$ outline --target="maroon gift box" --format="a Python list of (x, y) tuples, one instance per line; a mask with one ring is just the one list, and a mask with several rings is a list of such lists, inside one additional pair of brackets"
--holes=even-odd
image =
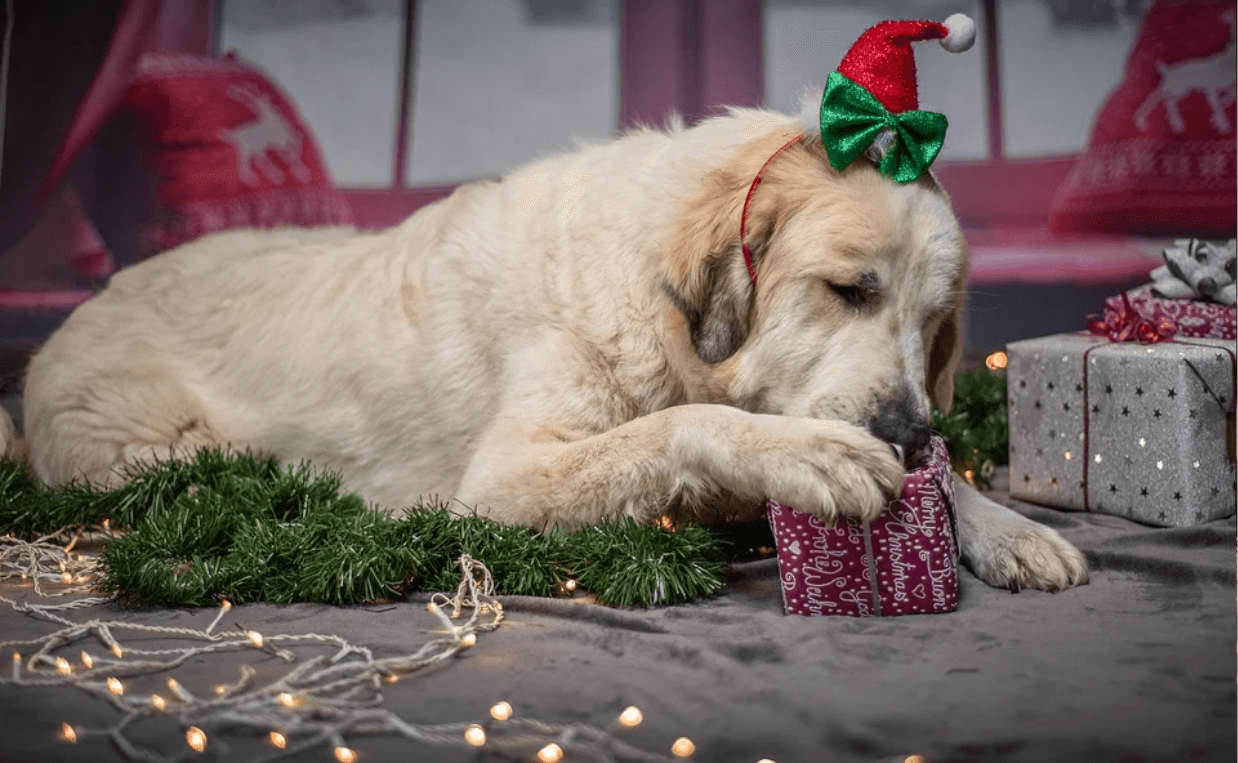
[(831, 530), (818, 518), (769, 501), (768, 512), (776, 543), (785, 609), (788, 614), (813, 615), (883, 616), (953, 611), (957, 606), (957, 573), (958, 548), (953, 513), (954, 500), (948, 455), (943, 439), (934, 435), (925, 464), (907, 472), (901, 493), (867, 528), (852, 518), (841, 518)]
[[(1234, 307), (1197, 300), (1160, 298), (1152, 295), (1150, 284), (1126, 292), (1132, 307), (1144, 318), (1151, 321), (1167, 318), (1177, 326), (1177, 336), (1186, 337), (1231, 340), (1236, 339), (1236, 317), (1238, 313)], [(1108, 323), (1120, 318), (1124, 309), (1121, 294), (1105, 299), (1105, 318)]]

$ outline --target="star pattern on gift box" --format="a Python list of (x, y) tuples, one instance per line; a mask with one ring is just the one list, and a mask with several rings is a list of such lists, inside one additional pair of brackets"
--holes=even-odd
[[(1110, 344), (1106, 339), (1080, 335), (1060, 335), (1011, 344), (1009, 352), (1011, 443), (1011, 471), (1023, 477), (1012, 485), (1012, 497), (1072, 508), (1111, 512), (1152, 524), (1183, 526), (1220, 517), (1233, 512), (1234, 471), (1222, 446), (1234, 381), (1230, 356), (1203, 341), (1203, 347), (1180, 342), (1154, 346)], [(1114, 504), (1126, 484), (1133, 484), (1136, 505), (1120, 507)], [(1020, 349), (1041, 342), (1048, 352)], [(1099, 405), (1099, 399), (1114, 400), (1112, 405)], [(1060, 364), (1062, 347), (1071, 347)], [(1084, 421), (1091, 436), (1084, 441)], [(1083, 374), (1086, 350), (1088, 374)]]

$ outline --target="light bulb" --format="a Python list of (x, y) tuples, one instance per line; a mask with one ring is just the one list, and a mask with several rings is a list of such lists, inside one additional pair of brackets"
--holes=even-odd
[(269, 742), (275, 747), (279, 749), (285, 749), (287, 742), (286, 737), (280, 732), (272, 730), (269, 734), (268, 737)]
[(550, 743), (538, 751), (538, 759), (543, 763), (556, 763), (562, 759), (563, 755), (563, 751), (560, 746), (554, 743)]
[(227, 691), (227, 686), (221, 684), (214, 687), (214, 692), (219, 696), (223, 696)]
[(72, 668), (69, 662), (64, 657), (57, 657), (55, 661), (56, 671), (62, 675), (67, 675), (72, 672)]
[(111, 652), (119, 659), (123, 658), (123, 650), (119, 644), (116, 643), (111, 646)]
[(223, 599), (220, 606), (225, 612), (230, 610), (233, 606), (230, 600), (226, 599)]
[(152, 694), (150, 698), (150, 702), (153, 707), (158, 710), (163, 710), (166, 706), (166, 701), (160, 694)]
[(254, 630), (249, 630), (247, 633), (248, 639), (252, 642), (254, 646), (261, 648), (264, 644), (264, 639), (261, 633)]
[(490, 714), (495, 720), (502, 721), (506, 721), (511, 717), (513, 710), (512, 706), (507, 701), (500, 701), (490, 708)]
[(81, 653), (81, 661), (85, 667), (89, 669), (93, 667), (93, 659), (87, 652), (83, 651)]
[(486, 735), (484, 730), (479, 724), (472, 724), (465, 729), (464, 736), (466, 742), (472, 746), (479, 747), (485, 744), (486, 740)]
[(106, 683), (109, 691), (116, 696), (122, 696), (124, 692), (124, 687), (120, 680), (114, 677), (108, 677)]
[(355, 763), (358, 756), (356, 751), (346, 746), (338, 746), (334, 748), (334, 754), (337, 760), (341, 763)]
[(1008, 358), (1005, 352), (999, 351), (993, 353), (986, 357), (985, 362), (987, 368), (994, 371), (1006, 368), (1008, 364)]
[(288, 692), (283, 692), (278, 695), (277, 701), (282, 705), (289, 707), (294, 707), (300, 704), (300, 700), (292, 694)]
[(65, 741), (71, 743), (76, 743), (77, 739), (76, 732), (73, 727), (67, 723), (63, 723), (60, 732), (60, 738)]
[(201, 752), (205, 749), (207, 742), (207, 737), (204, 731), (195, 726), (190, 726), (186, 732), (186, 740), (189, 746), (196, 752)]
[(570, 578), (564, 583), (564, 587), (567, 591), (572, 592), (576, 590), (578, 584), (576, 580)]
[(686, 737), (680, 737), (673, 744), (671, 750), (674, 755), (678, 757), (690, 757), (695, 751), (695, 746), (693, 742)]
[(461, 643), (464, 648), (470, 648), (476, 645), (477, 641), (476, 633), (468, 633), (461, 639)]
[(619, 715), (619, 723), (626, 728), (633, 728), (639, 725), (643, 720), (643, 713), (635, 706), (629, 706)]

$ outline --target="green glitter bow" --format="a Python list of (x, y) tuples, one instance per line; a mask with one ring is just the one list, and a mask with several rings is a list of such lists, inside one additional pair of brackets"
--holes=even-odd
[(948, 122), (944, 114), (917, 110), (893, 114), (865, 88), (838, 72), (832, 72), (829, 77), (822, 101), (820, 114), (821, 134), (832, 166), (841, 172), (870, 146), (883, 129), (889, 128), (895, 134), (879, 165), (879, 171), (901, 184), (913, 181), (925, 173), (941, 149)]

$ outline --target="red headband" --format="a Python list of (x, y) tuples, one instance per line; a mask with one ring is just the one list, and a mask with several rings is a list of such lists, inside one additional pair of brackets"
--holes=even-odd
[(749, 188), (744, 204), (741, 217), (740, 239), (745, 263), (755, 290), (757, 281), (752, 253), (746, 242), (746, 224), (750, 202), (767, 169), (776, 158), (793, 145), (802, 140), (803, 136), (797, 136), (784, 145), (769, 158), (757, 173)]

